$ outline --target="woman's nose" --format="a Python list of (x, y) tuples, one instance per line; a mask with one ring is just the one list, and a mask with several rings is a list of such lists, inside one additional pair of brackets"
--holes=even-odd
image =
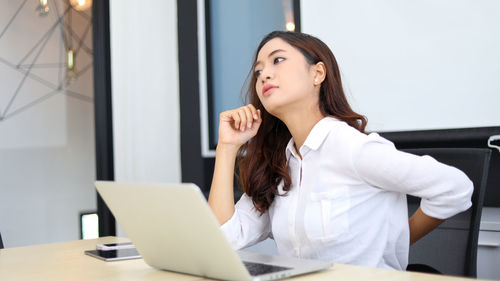
[(272, 73), (269, 72), (271, 71), (266, 70), (262, 70), (262, 72), (260, 76), (262, 82), (265, 83), (266, 81), (271, 79), (272, 77)]

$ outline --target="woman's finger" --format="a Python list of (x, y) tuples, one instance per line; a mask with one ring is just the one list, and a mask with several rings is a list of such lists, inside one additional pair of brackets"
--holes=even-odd
[(259, 119), (258, 118), (257, 110), (254, 105), (250, 104), (247, 106), (250, 108), (252, 115), (253, 119), (255, 120)]
[(228, 121), (233, 121), (232, 114), (232, 112), (230, 111), (225, 111), (220, 113), (219, 118), (221, 121), (230, 122)]
[(243, 107), (244, 110), (246, 115), (246, 122), (248, 123), (244, 124), (250, 129), (252, 127), (253, 119), (253, 115), (250, 108), (247, 106)]
[(234, 110), (231, 114), (231, 116), (234, 121), (234, 127), (237, 131), (238, 130), (240, 129), (240, 125), (241, 119), (239, 115), (237, 110)]
[(243, 108), (239, 108), (237, 111), (240, 118), (240, 123), (239, 127), (240, 131), (245, 131), (247, 124), (247, 119), (245, 111)]

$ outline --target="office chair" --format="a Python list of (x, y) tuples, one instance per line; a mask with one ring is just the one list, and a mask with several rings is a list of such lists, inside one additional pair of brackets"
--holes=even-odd
[[(406, 149), (402, 151), (418, 155), (428, 155), (440, 162), (460, 169), (470, 178), (474, 185), (471, 208), (446, 220), (444, 223), (411, 246), (409, 254), (409, 265), (407, 271), (419, 271), (469, 277), (477, 277), (477, 250), (480, 222), (491, 153), (490, 149), (464, 148), (425, 148), (423, 149)], [(408, 196), (408, 207), (410, 216), (417, 210), (420, 204), (420, 198)]]
[(0, 234), (0, 249), (3, 249), (4, 247), (1, 235), (1, 232)]

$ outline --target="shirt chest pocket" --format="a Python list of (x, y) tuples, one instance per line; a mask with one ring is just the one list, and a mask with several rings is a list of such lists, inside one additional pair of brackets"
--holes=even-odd
[(306, 234), (310, 240), (325, 243), (336, 240), (341, 235), (349, 230), (349, 211), (351, 207), (350, 200), (349, 191), (347, 187), (340, 187), (330, 191), (316, 192), (310, 193), (310, 200), (305, 209), (304, 225)]

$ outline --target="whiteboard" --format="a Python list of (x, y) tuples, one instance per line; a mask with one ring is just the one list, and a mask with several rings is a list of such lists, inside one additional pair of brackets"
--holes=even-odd
[(351, 104), (356, 111), (368, 117), (368, 130), (384, 132), (500, 126), (500, 1), (477, 0), (473, 1), (457, 0), (436, 1), (432, 0), (413, 1), (401, 0), (301, 0), (301, 17), (302, 31), (317, 36), (331, 48), (340, 66), (345, 89)]

